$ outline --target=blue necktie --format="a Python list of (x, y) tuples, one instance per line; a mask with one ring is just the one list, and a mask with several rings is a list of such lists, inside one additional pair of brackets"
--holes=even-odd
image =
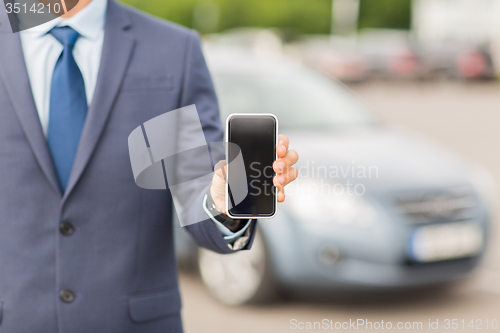
[(78, 32), (69, 27), (59, 27), (51, 30), (51, 34), (63, 45), (64, 49), (57, 62), (53, 73), (50, 94), (50, 107), (48, 131), (48, 144), (54, 164), (60, 187), (63, 193), (65, 192), (73, 165), (88, 109), (84, 81), (80, 70), (73, 56), (73, 48), (79, 36)]

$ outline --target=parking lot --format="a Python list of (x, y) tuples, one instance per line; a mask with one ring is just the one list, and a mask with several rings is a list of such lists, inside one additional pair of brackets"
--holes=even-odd
[[(356, 326), (357, 331), (373, 331), (379, 325), (390, 323), (393, 330), (399, 327), (403, 330), (406, 323), (422, 323), (421, 329), (414, 326), (408, 331), (444, 331), (449, 320), (456, 319), (457, 327), (453, 332), (469, 332), (480, 328), (484, 331), (500, 332), (500, 327), (492, 328), (494, 320), (500, 321), (498, 309), (500, 305), (500, 231), (494, 223), (490, 237), (489, 249), (483, 263), (473, 277), (446, 290), (434, 290), (430, 292), (395, 295), (381, 299), (349, 300), (322, 300), (288, 299), (264, 306), (227, 307), (218, 303), (211, 298), (196, 274), (181, 271), (180, 282), (183, 301), (183, 316), (186, 333), (265, 332), (287, 332), (300, 331), (299, 322), (306, 327), (308, 323), (331, 321), (335, 331), (335, 323), (356, 322), (371, 322), (375, 327), (371, 330), (365, 325)], [(500, 155), (498, 147), (500, 140), (500, 85), (491, 83), (407, 82), (374, 82), (351, 86), (353, 90), (373, 105), (379, 116), (388, 124), (412, 129), (446, 146), (470, 161), (484, 166), (494, 178), (496, 189), (500, 188)], [(429, 320), (433, 327), (438, 329), (429, 329)]]

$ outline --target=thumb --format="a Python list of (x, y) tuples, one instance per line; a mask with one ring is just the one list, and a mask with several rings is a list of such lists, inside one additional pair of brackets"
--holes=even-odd
[(215, 169), (215, 174), (219, 177), (225, 182), (227, 170), (227, 165), (226, 161), (222, 160), (215, 165), (214, 171)]
[(225, 199), (226, 183), (226, 179), (227, 165), (225, 161), (219, 161), (215, 166), (215, 173), (212, 180), (211, 190), (211, 195), (213, 199), (217, 209), (222, 212), (225, 212)]

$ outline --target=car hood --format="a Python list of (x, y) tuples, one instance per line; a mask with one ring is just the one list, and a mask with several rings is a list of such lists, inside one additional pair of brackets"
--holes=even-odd
[(377, 192), (388, 192), (425, 189), (439, 189), (468, 184), (471, 168), (468, 163), (449, 150), (431, 140), (410, 131), (391, 127), (380, 126), (378, 127), (342, 130), (325, 132), (287, 132), (291, 142), (291, 148), (297, 150), (301, 158), (297, 165), (300, 177), (327, 178), (331, 181), (343, 183), (350, 180), (352, 184), (362, 183), (367, 190)]

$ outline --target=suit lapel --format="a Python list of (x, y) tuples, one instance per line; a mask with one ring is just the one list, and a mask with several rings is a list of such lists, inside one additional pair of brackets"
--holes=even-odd
[(107, 9), (104, 41), (101, 61), (94, 98), (89, 108), (86, 121), (68, 185), (63, 201), (70, 195), (85, 169), (95, 149), (104, 129), (110, 113), (114, 105), (120, 89), (122, 81), (132, 57), (135, 45), (135, 40), (133, 36), (127, 32), (131, 25), (130, 20), (125, 10), (113, 0), (109, 0)]
[(34, 101), (33, 96), (25, 63), (19, 35), (18, 33), (12, 33), (8, 19), (5, 15), (4, 17), (0, 17), (0, 76), (8, 93), (24, 132), (37, 161), (46, 177), (54, 190), (60, 193), (58, 182), (54, 169), (51, 156), (44, 136), (42, 130), (39, 118)]

